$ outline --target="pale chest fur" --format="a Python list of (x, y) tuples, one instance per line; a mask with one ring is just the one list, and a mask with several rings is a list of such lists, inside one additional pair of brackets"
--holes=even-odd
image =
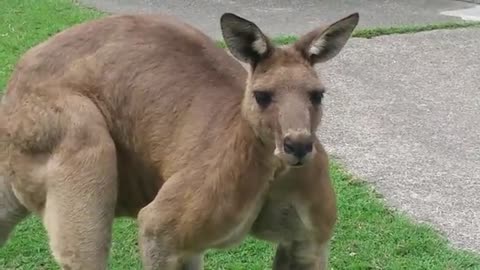
[(245, 202), (245, 206), (241, 212), (238, 216), (238, 221), (225, 236), (217, 240), (214, 244), (215, 248), (224, 248), (234, 246), (240, 243), (244, 240), (251, 230), (253, 224), (257, 218), (264, 205), (265, 201), (267, 200), (271, 185), (275, 177), (278, 167), (274, 166), (272, 170), (267, 173), (266, 176), (260, 177), (256, 182), (263, 186), (260, 191), (254, 199), (247, 202)]
[(250, 229), (261, 210), (266, 197), (265, 192), (261, 194), (245, 208), (245, 211), (239, 217), (239, 222), (223, 237), (214, 242), (213, 246), (216, 248), (225, 248), (237, 245), (243, 241), (246, 237), (250, 230)]
[(299, 180), (296, 171), (282, 165), (276, 173), (274, 181), (270, 185), (267, 195), (267, 199), (263, 202), (263, 206), (252, 227), (251, 232), (255, 237), (269, 241), (290, 243), (292, 241), (300, 241), (308, 238), (314, 228), (311, 218), (310, 207), (298, 191)]

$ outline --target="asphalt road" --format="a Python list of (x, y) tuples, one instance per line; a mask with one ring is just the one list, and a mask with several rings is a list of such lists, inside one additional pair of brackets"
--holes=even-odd
[(440, 15), (440, 12), (466, 8), (475, 6), (471, 3), (449, 0), (321, 0), (194, 0), (80, 0), (83, 4), (113, 13), (140, 12), (150, 13), (155, 12), (163, 12), (175, 15), (193, 24), (215, 38), (220, 38), (219, 18), (223, 12), (232, 12), (245, 17), (254, 21), (269, 34), (273, 35), (284, 34), (300, 34), (322, 23), (333, 21), (354, 12), (359, 12), (361, 16), (359, 27), (389, 26), (404, 24), (437, 22), (451, 20), (461, 20), (457, 17)]
[[(464, 29), (460, 30), (442, 30), (415, 34), (386, 36), (372, 39), (353, 39), (339, 56), (318, 70), (327, 80), (329, 92), (326, 96), (325, 122), (319, 132), (319, 136), (331, 154), (339, 159), (352, 173), (373, 184), (384, 197), (387, 204), (400, 210), (419, 221), (432, 224), (447, 236), (455, 246), (480, 251), (480, 128), (480, 45), (480, 29)], [(361, 14), (360, 27), (385, 26), (404, 24), (436, 22), (460, 18), (440, 15), (441, 12), (472, 7), (469, 3), (447, 0), (360, 0), (356, 1), (340, 0), (317, 1), (255, 0), (236, 1), (210, 0), (181, 1), (177, 0), (152, 1), (116, 0), (81, 0), (86, 4), (113, 13), (138, 12), (164, 12), (173, 14), (195, 25), (215, 38), (220, 37), (218, 19), (223, 12), (233, 12), (253, 20), (269, 34), (301, 34), (319, 24), (337, 19), (357, 10)]]

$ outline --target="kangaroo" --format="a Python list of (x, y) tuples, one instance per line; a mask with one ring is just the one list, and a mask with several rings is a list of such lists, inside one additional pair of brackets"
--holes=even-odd
[(6, 242), (10, 233), (19, 222), (30, 214), (39, 215), (46, 229), (52, 254), (62, 269), (106, 270), (110, 247), (112, 220), (123, 215), (138, 220), (140, 253), (144, 269), (178, 270), (198, 270), (203, 268), (203, 255), (208, 249), (233, 247), (249, 235), (278, 244), (272, 269), (326, 269), (328, 262), (328, 247), (336, 220), (335, 196), (329, 177), (327, 155), (315, 133), (322, 117), (322, 100), (325, 88), (314, 68), (316, 64), (328, 61), (341, 51), (358, 23), (359, 15), (355, 13), (328, 25), (312, 30), (289, 46), (277, 46), (252, 22), (231, 13), (224, 13), (219, 20), (227, 51), (198, 29), (169, 15), (113, 15), (76, 25), (57, 34), (27, 51), (18, 62), (9, 80), (0, 108), (0, 246)]

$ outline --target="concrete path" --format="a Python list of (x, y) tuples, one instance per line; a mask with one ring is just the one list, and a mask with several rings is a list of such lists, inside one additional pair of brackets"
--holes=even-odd
[[(319, 71), (326, 78), (330, 93), (326, 97), (325, 121), (319, 135), (331, 154), (339, 158), (352, 173), (372, 183), (384, 196), (388, 204), (421, 221), (435, 225), (458, 247), (480, 251), (480, 45), (480, 29), (464, 29), (460, 30), (444, 30), (406, 35), (396, 35), (370, 39), (353, 39), (339, 56), (325, 66), (325, 72)], [(215, 38), (220, 37), (218, 21), (221, 14), (226, 11), (234, 12), (253, 20), (270, 35), (303, 33), (321, 23), (337, 19), (355, 10), (361, 13), (361, 27), (382, 26), (455, 20), (460, 18), (440, 15), (441, 12), (471, 8), (475, 6), (466, 2), (443, 0), (428, 1), (410, 0), (399, 1), (369, 0), (354, 1), (340, 0), (317, 1), (255, 0), (238, 1), (206, 0), (187, 1), (171, 0), (158, 1), (110, 0), (82, 0), (88, 4), (110, 12), (166, 11), (194, 24)]]
[(287, 34), (299, 34), (322, 23), (332, 21), (356, 11), (360, 12), (361, 16), (359, 27), (388, 26), (403, 24), (427, 23), (435, 21), (460, 20), (462, 18), (443, 15), (439, 12), (471, 8), (475, 4), (453, 0), (354, 0), (326, 0), (322, 1), (314, 0), (186, 0), (79, 0), (85, 4), (109, 12), (117, 13), (132, 12), (164, 12), (178, 16), (191, 23), (215, 38), (220, 38), (219, 18), (223, 12), (233, 12), (252, 20), (265, 29), (267, 33), (272, 35)]
[(327, 80), (329, 88), (325, 101), (325, 119), (318, 135), (332, 155), (338, 157), (350, 172), (372, 183), (385, 198), (388, 204), (419, 220), (432, 224), (445, 233), (452, 242), (459, 247), (480, 251), (480, 42), (480, 29), (464, 29), (460, 30), (443, 30), (406, 35), (385, 36), (372, 39), (354, 39), (348, 43), (344, 51), (324, 67), (324, 76)]

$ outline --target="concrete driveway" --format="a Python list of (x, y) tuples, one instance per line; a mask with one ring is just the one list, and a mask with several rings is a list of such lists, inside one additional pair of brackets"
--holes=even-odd
[[(367, 39), (353, 39), (339, 56), (323, 67), (319, 67), (319, 72), (326, 78), (329, 92), (326, 96), (325, 122), (319, 132), (319, 136), (331, 154), (337, 157), (352, 173), (373, 184), (385, 197), (386, 203), (423, 222), (427, 222), (439, 229), (458, 247), (480, 251), (480, 45), (480, 29), (462, 29), (458, 30), (443, 30), (407, 35), (396, 35)], [(195, 25), (216, 39), (220, 37), (218, 21), (223, 12), (230, 11), (253, 20), (269, 34), (301, 34), (322, 23), (335, 20), (357, 10), (361, 15), (360, 27), (383, 26), (456, 20), (460, 18), (441, 15), (442, 12), (474, 7), (470, 3), (447, 0), (360, 0), (356, 1), (340, 0), (317, 1), (311, 0), (247, 0), (243, 1), (203, 0), (188, 1), (170, 0), (159, 1), (109, 0), (82, 0), (81, 2), (109, 12), (152, 12), (161, 11), (176, 15)]]
[(372, 39), (353, 39), (339, 56), (318, 71), (327, 79), (329, 88), (325, 101), (325, 120), (318, 134), (328, 151), (339, 159), (350, 172), (372, 183), (385, 198), (386, 202), (420, 221), (435, 225), (458, 247), (480, 251), (480, 45), (480, 29), (460, 29), (456, 30), (442, 30), (406, 35), (385, 36)]
[(287, 34), (299, 34), (322, 23), (332, 21), (356, 11), (361, 13), (360, 27), (387, 26), (406, 24), (426, 23), (434, 21), (461, 20), (457, 17), (441, 15), (440, 12), (461, 9), (475, 6), (470, 3), (452, 0), (343, 0), (327, 0), (321, 1), (313, 0), (234, 0), (80, 0), (83, 4), (113, 13), (138, 12), (152, 13), (160, 11), (178, 16), (193, 24), (213, 37), (217, 38), (221, 36), (219, 25), (219, 18), (223, 12), (233, 12), (255, 21), (260, 26), (265, 29), (267, 33), (272, 35)]

